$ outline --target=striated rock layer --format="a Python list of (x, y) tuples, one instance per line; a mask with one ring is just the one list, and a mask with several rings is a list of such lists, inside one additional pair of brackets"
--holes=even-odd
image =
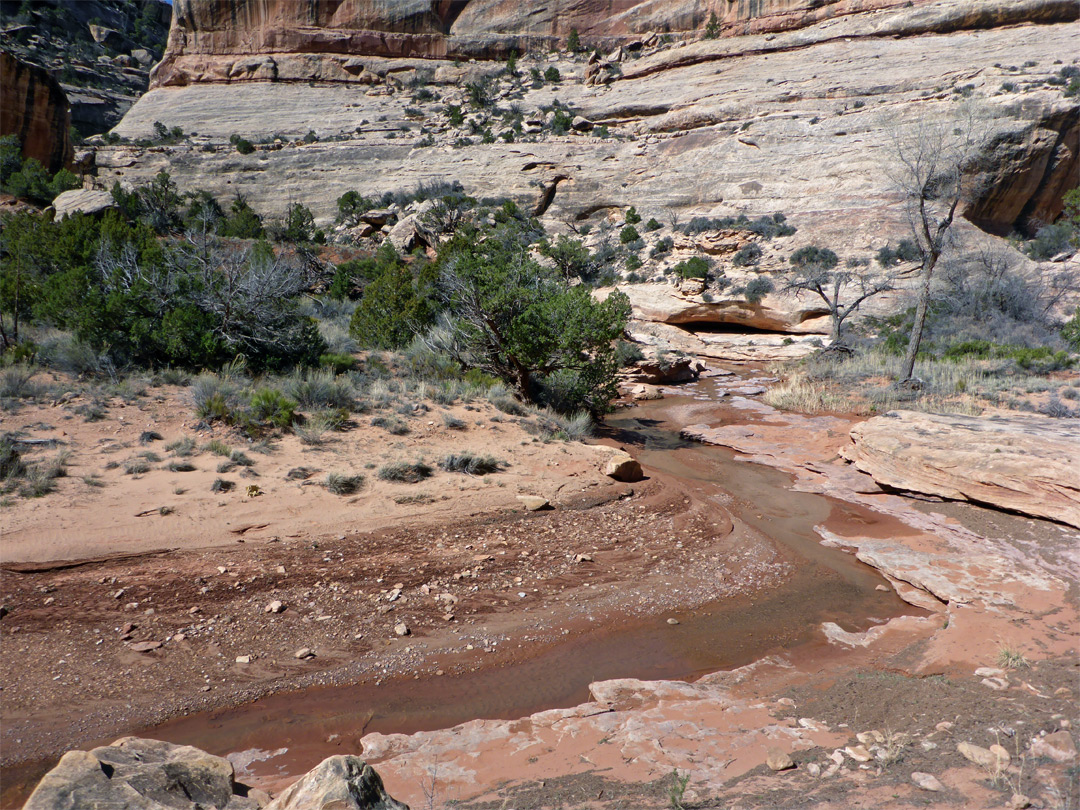
[[(229, 63), (256, 55), (335, 54), (441, 58), (504, 58), (510, 51), (549, 50), (577, 29), (584, 43), (610, 46), (625, 38), (650, 32), (698, 33), (714, 14), (723, 34), (761, 33), (791, 29), (856, 12), (911, 5), (907, 0), (698, 0), (559, 0), (536, 7), (507, 0), (344, 0), (328, 3), (305, 0), (177, 0), (168, 51), (155, 73), (154, 82), (161, 86), (236, 78)], [(283, 78), (271, 71), (254, 78)]]
[(1035, 417), (974, 417), (895, 411), (854, 426), (850, 432), (854, 444), (842, 451), (844, 456), (880, 484), (899, 489), (984, 504), (1037, 517), (1043, 517), (1080, 527), (1080, 424), (1070, 420)]
[(6, 52), (0, 51), (0, 135), (16, 135), (22, 144), (24, 157), (37, 159), (52, 173), (69, 164), (73, 157), (73, 148), (70, 139), (70, 111), (67, 98), (60, 86), (44, 69), (21, 62)]

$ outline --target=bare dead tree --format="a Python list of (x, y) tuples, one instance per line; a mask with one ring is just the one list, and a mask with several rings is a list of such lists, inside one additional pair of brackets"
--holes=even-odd
[(807, 293), (814, 295), (822, 300), (830, 313), (831, 325), (831, 339), (834, 345), (839, 344), (847, 319), (869, 299), (895, 288), (898, 275), (896, 270), (874, 268), (868, 261), (851, 260), (843, 267), (839, 267), (839, 259), (832, 250), (809, 246), (796, 251), (791, 258), (791, 266), (784, 274), (783, 290), (791, 292), (797, 297)]
[(911, 382), (916, 357), (923, 337), (935, 268), (949, 245), (950, 232), (961, 202), (971, 190), (971, 174), (990, 138), (990, 121), (982, 111), (972, 105), (959, 105), (947, 114), (937, 118), (926, 117), (909, 126), (898, 121), (891, 129), (891, 159), (886, 171), (895, 189), (899, 192), (909, 228), (920, 253), (920, 266), (915, 317), (900, 374), (900, 383)]

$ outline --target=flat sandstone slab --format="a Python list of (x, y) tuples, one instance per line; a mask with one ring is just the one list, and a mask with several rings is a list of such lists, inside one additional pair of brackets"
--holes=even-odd
[(907, 411), (893, 411), (854, 426), (849, 433), (854, 443), (842, 451), (843, 456), (882, 485), (957, 500), (966, 500), (1080, 527), (1080, 421), (1039, 417), (977, 417), (929, 414)]

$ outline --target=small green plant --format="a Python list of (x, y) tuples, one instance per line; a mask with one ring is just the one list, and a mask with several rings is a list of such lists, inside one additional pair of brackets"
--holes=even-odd
[(411, 433), (410, 428), (406, 422), (396, 417), (375, 417), (371, 422), (372, 426), (377, 427), (381, 427), (388, 431), (391, 435), (402, 436)]
[(620, 242), (625, 245), (636, 241), (640, 239), (640, 234), (632, 224), (627, 224), (620, 230)]
[(232, 453), (232, 448), (227, 445), (223, 442), (217, 439), (213, 439), (205, 444), (203, 449), (215, 455), (229, 457)]
[(707, 277), (709, 269), (709, 262), (703, 257), (699, 256), (695, 256), (678, 263), (671, 268), (671, 271), (681, 278), (693, 278), (702, 279)]
[(641, 222), (642, 219), (633, 205), (626, 212), (624, 222), (629, 225), (635, 225)]
[(571, 53), (578, 53), (581, 49), (581, 44), (579, 32), (576, 28), (572, 28), (567, 38), (566, 49)]
[(347, 475), (338, 473), (329, 473), (324, 481), (324, 485), (328, 491), (339, 496), (353, 494), (361, 489), (365, 482), (365, 477), (360, 474)]
[(705, 27), (703, 35), (705, 39), (715, 39), (719, 37), (720, 33), (720, 22), (715, 12), (711, 12)]
[(428, 465), (422, 462), (412, 463), (400, 461), (385, 464), (378, 470), (378, 477), (382, 480), (390, 482), (407, 483), (417, 483), (431, 476), (433, 469)]
[(466, 424), (463, 420), (448, 413), (443, 413), (442, 418), (443, 423), (446, 428), (451, 430), (462, 431), (466, 430)]
[(150, 464), (144, 459), (135, 459), (128, 462), (124, 465), (124, 473), (130, 475), (141, 475), (147, 473), (151, 468)]
[(672, 810), (685, 810), (684, 797), (690, 778), (689, 774), (680, 774), (677, 768), (672, 771), (668, 794), (669, 796), (669, 805)]
[(754, 266), (758, 264), (761, 258), (763, 252), (759, 244), (754, 242), (750, 242), (738, 250), (732, 258), (732, 265), (739, 267)]
[(648, 231), (655, 231), (660, 229), (664, 226), (655, 218), (650, 218), (645, 225), (645, 229)]
[(556, 84), (561, 81), (561, 75), (558, 69), (553, 65), (547, 68), (543, 75), (545, 81), (549, 83)]
[(249, 407), (251, 416), (257, 423), (267, 424), (277, 428), (284, 428), (290, 426), (296, 419), (297, 403), (275, 389), (263, 388), (258, 390), (252, 395)]
[(167, 469), (172, 472), (192, 472), (196, 470), (195, 466), (189, 462), (185, 461), (174, 460), (167, 465)]

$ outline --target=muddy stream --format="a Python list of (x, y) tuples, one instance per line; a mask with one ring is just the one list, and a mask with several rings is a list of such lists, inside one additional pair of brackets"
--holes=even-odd
[(712, 671), (741, 666), (768, 654), (822, 643), (821, 622), (834, 620), (847, 630), (863, 630), (899, 614), (917, 612), (889, 591), (877, 590), (884, 581), (877, 572), (845, 553), (821, 546), (813, 526), (824, 524), (840, 530), (855, 523), (861, 533), (873, 532), (880, 517), (825, 497), (792, 491), (787, 474), (738, 459), (731, 452), (682, 440), (677, 432), (688, 420), (718, 424), (746, 417), (732, 409), (730, 398), (720, 399), (717, 381), (703, 380), (680, 389), (680, 395), (622, 410), (608, 418), (602, 437), (627, 447), (650, 473), (663, 475), (729, 511), (736, 520), (772, 539), (795, 564), (793, 575), (769, 595), (741, 596), (710, 603), (693, 610), (578, 628), (567, 637), (507, 665), (462, 674), (313, 689), (273, 695), (239, 707), (183, 717), (137, 734), (196, 746), (234, 760), (240, 778), (260, 784), (283, 785), (334, 753), (360, 753), (359, 738), (370, 731), (407, 733), (447, 727), (473, 719), (512, 719), (550, 708), (569, 707), (589, 700), (588, 683), (613, 678), (692, 680)]

